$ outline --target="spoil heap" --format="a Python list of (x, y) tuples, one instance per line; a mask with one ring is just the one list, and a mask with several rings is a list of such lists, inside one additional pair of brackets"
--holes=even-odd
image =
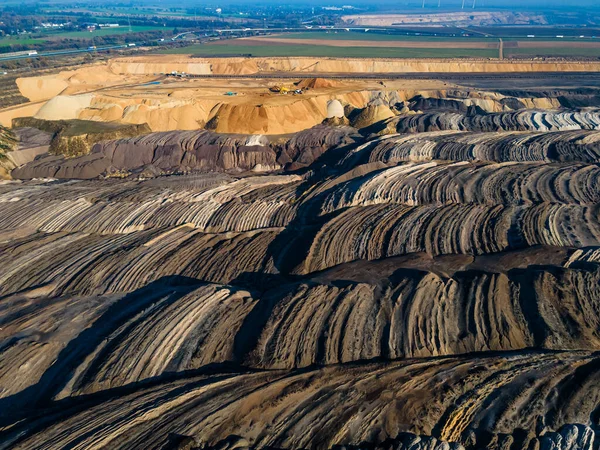
[(308, 79), (304, 79), (297, 83), (296, 86), (301, 89), (324, 89), (339, 86), (339, 83), (333, 80), (321, 78), (312, 78)]
[[(542, 112), (535, 109), (487, 115), (472, 107), (463, 114), (442, 110), (384, 120), (390, 134), (381, 136), (349, 127), (316, 126), (286, 139), (199, 131), (170, 131), (96, 143), (89, 156), (39, 158), (12, 173), (22, 181), (0, 184), (0, 324), (0, 409), (1, 449), (64, 448), (273, 448), (438, 450), (597, 449), (600, 400), (600, 134), (595, 111)], [(342, 105), (333, 105), (333, 118)]]

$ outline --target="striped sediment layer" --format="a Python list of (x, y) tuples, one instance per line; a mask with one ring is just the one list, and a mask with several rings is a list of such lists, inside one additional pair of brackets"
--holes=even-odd
[(90, 156), (57, 160), (39, 159), (20, 168), (23, 179), (0, 184), (0, 412), (1, 448), (261, 448), (436, 449), (596, 449), (598, 440), (600, 323), (600, 137), (595, 116), (584, 111), (485, 114), (459, 113), (465, 129), (364, 135), (349, 127), (317, 127), (276, 143), (263, 136), (227, 135), (204, 131), (166, 132), (98, 143), (91, 154), (105, 165), (90, 166)]

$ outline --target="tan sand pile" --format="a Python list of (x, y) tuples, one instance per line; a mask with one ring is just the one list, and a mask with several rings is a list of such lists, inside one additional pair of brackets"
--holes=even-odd
[(321, 89), (328, 88), (337, 87), (341, 84), (334, 80), (330, 80), (322, 78), (312, 78), (308, 79), (304, 79), (298, 83), (297, 82), (297, 87), (301, 89), (308, 89), (306, 88), (315, 89)]
[(99, 64), (97, 65), (84, 67), (74, 72), (67, 80), (72, 84), (97, 85), (112, 85), (121, 83), (125, 81), (122, 76), (116, 74), (111, 71), (109, 66), (105, 64)]
[(522, 102), (524, 102), (527, 108), (535, 109), (539, 108), (544, 109), (556, 109), (561, 107), (560, 101), (555, 98), (533, 98), (529, 99), (521, 99)]
[(332, 100), (327, 103), (327, 117), (328, 119), (335, 118), (341, 118), (345, 116), (344, 109), (340, 101), (336, 99)]
[(78, 118), (81, 111), (90, 106), (93, 98), (93, 94), (83, 94), (75, 96), (66, 96), (60, 95), (53, 98), (46, 103), (34, 116), (36, 118), (48, 120), (65, 120)]
[(21, 94), (33, 102), (47, 100), (59, 94), (69, 87), (68, 78), (65, 71), (60, 74), (23, 78), (18, 78), (16, 81), (18, 87)]
[(202, 128), (208, 119), (208, 115), (215, 102), (196, 99), (172, 99), (168, 98), (162, 99), (120, 98), (116, 98), (112, 96), (96, 95), (88, 108), (79, 111), (76, 118), (85, 120), (106, 121), (119, 121), (124, 123), (137, 124), (147, 123), (153, 131), (184, 130), (190, 130)]
[(127, 107), (123, 112), (123, 121), (129, 123), (135, 123), (137, 124), (148, 123), (153, 131), (184, 130), (193, 130), (203, 128), (208, 118), (209, 110), (205, 109), (201, 103), (180, 102), (162, 107), (143, 104)]
[(249, 105), (221, 104), (213, 111), (212, 116), (219, 116), (215, 121), (216, 125), (215, 132), (232, 132), (248, 134), (285, 134), (300, 131), (311, 127), (321, 122), (326, 116), (328, 97), (322, 96), (300, 100), (290, 103), (279, 105)]
[(132, 124), (148, 124), (153, 131), (192, 130), (207, 127), (225, 133), (236, 133), (285, 134), (300, 131), (320, 123), (326, 117), (327, 103), (334, 97), (343, 100), (344, 104), (351, 104), (355, 107), (362, 108), (371, 100), (371, 91), (345, 92), (338, 94), (328, 93), (320, 95), (286, 96), (275, 96), (266, 98), (259, 95), (240, 95), (236, 97), (228, 97), (221, 95), (206, 95), (203, 90), (185, 89), (146, 92), (127, 89), (75, 95), (60, 95), (50, 100), (39, 110), (31, 114), (38, 118), (49, 120), (60, 120), (77, 119), (104, 122), (118, 122)]
[[(105, 87), (114, 86), (127, 83), (129, 78), (112, 72), (107, 64), (97, 64), (83, 67), (76, 70), (64, 71), (54, 74), (31, 77), (18, 78), (16, 82), (21, 94), (33, 102), (47, 100), (59, 94), (70, 95), (93, 90)], [(136, 77), (135, 82), (142, 83), (147, 80)], [(148, 76), (147, 79), (154, 79), (154, 76)]]

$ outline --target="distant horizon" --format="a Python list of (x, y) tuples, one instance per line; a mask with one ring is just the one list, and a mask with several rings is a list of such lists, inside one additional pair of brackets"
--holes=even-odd
[[(476, 0), (476, 9), (513, 9), (530, 12), (568, 9), (574, 13), (584, 10), (595, 9), (600, 10), (600, 3), (596, 0), (580, 0), (575, 7), (572, 0)], [(4, 2), (4, 6), (36, 4), (42, 6), (75, 4), (129, 6), (133, 7), (140, 6), (185, 7), (199, 6), (196, 0), (183, 0), (179, 1), (163, 0), (124, 1), (120, 0), (79, 0), (75, 2), (58, 0), (54, 1), (20, 0), (8, 0)], [(368, 2), (361, 0), (356, 2), (345, 0), (316, 0), (309, 2), (302, 0), (289, 0), (285, 5), (301, 5), (306, 7), (341, 6), (346, 5), (361, 8), (392, 8), (396, 11), (422, 9), (423, 0), (405, 0), (400, 2), (393, 0), (381, 0), (377, 2)], [(247, 5), (254, 2), (254, 0), (213, 0), (200, 5), (206, 7)], [(463, 0), (440, 0), (441, 9), (452, 9), (461, 10)], [(438, 0), (425, 0), (425, 10), (437, 9)], [(268, 5), (282, 4), (277, 0), (264, 0), (261, 4)], [(472, 9), (473, 0), (466, 0), (464, 10)]]

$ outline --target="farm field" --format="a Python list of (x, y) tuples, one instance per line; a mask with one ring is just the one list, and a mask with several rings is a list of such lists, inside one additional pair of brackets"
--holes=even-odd
[(308, 32), (284, 33), (271, 35), (274, 37), (285, 39), (309, 39), (332, 40), (380, 41), (384, 42), (397, 41), (425, 41), (429, 42), (450, 41), (467, 41), (481, 42), (498, 41), (494, 38), (474, 37), (467, 38), (458, 36), (454, 37), (442, 36), (420, 36), (401, 34), (387, 34), (371, 32), (340, 31), (336, 32), (328, 32), (310, 31)]
[[(15, 45), (41, 45), (51, 40), (64, 39), (90, 39), (94, 37), (100, 37), (111, 36), (130, 33), (128, 25), (117, 28), (105, 28), (91, 32), (87, 31), (65, 31), (49, 32), (46, 34), (35, 34), (36, 37), (14, 36), (9, 36), (0, 38), (0, 48)], [(143, 26), (131, 26), (131, 33), (136, 33), (163, 30), (172, 31), (173, 27)]]
[(524, 57), (534, 57), (538, 56), (551, 57), (583, 57), (587, 58), (600, 57), (600, 45), (596, 48), (583, 48), (561, 47), (543, 48), (545, 47), (519, 48), (506, 48), (505, 46), (504, 53), (505, 57), (515, 56)]
[[(284, 33), (214, 42), (194, 49), (194, 55), (198, 51), (203, 55), (251, 54), (255, 56), (344, 56), (367, 57), (425, 57), (440, 57), (444, 58), (459, 57), (498, 57), (499, 38), (411, 36), (342, 31), (342, 32), (326, 32)], [(600, 40), (572, 38), (555, 38), (525, 39), (510, 38), (504, 39), (504, 57), (579, 57), (592, 58), (600, 56)], [(180, 53), (188, 53), (185, 49), (181, 49)]]
[(538, 38), (556, 37), (558, 35), (562, 35), (566, 37), (577, 38), (582, 35), (588, 37), (596, 36), (600, 37), (600, 28), (576, 27), (535, 26), (520, 26), (480, 27), (474, 26), (467, 28), (475, 32), (489, 34), (498, 37), (510, 37), (512, 36), (521, 37), (529, 35), (534, 35)]
[(391, 48), (432, 48), (455, 49), (494, 49), (498, 48), (499, 40), (490, 39), (486, 41), (478, 41), (466, 39), (459, 41), (450, 41), (442, 39), (436, 42), (413, 40), (378, 41), (368, 40), (334, 40), (312, 39), (283, 39), (278, 36), (261, 37), (245, 38), (236, 40), (234, 45), (320, 45), (324, 45), (334, 47), (352, 47)]
[(4, 37), (0, 38), (0, 47), (7, 47), (13, 45), (29, 45), (42, 44), (47, 41), (42, 39), (15, 37), (10, 36), (8, 37)]
[[(468, 32), (481, 37), (488, 35), (495, 37), (512, 38), (510, 37), (523, 38), (529, 35), (534, 35), (538, 38), (554, 38), (558, 35), (562, 35), (565, 39), (570, 38), (579, 39), (580, 35), (589, 38), (596, 36), (600, 39), (600, 28), (594, 27), (570, 27), (548, 26), (467, 26), (463, 27), (449, 26), (421, 26), (415, 25), (413, 26), (394, 26), (393, 29), (396, 34), (402, 35), (402, 33), (412, 35), (420, 32), (423, 36), (435, 34), (442, 36), (452, 37), (452, 34), (459, 38), (463, 33)], [(373, 27), (369, 33), (376, 34)], [(319, 33), (319, 30), (313, 30), (309, 32)]]
[[(105, 28), (91, 32), (87, 31), (83, 31), (61, 32), (48, 34), (48, 38), (60, 38), (83, 39), (87, 39), (94, 37), (106, 36), (130, 33), (128, 26), (122, 26), (118, 28)], [(162, 30), (172, 30), (172, 28), (155, 26), (131, 26), (131, 33), (137, 33), (142, 32)]]
[[(528, 30), (536, 37), (532, 38), (527, 38), (524, 31), (511, 33), (507, 36), (504, 32), (490, 33), (489, 38), (482, 35), (470, 36), (454, 36), (448, 35), (444, 29), (434, 30), (406, 31), (403, 33), (434, 33), (438, 36), (425, 35), (403, 34), (400, 32), (396, 34), (386, 34), (372, 31), (368, 32), (345, 31), (329, 32), (324, 32), (314, 31), (274, 34), (273, 37), (285, 39), (309, 39), (332, 40), (354, 40), (380, 42), (403, 41), (444, 42), (462, 42), (466, 41), (473, 42), (497, 42), (498, 37), (502, 37), (505, 42), (519, 41), (530, 42), (542, 41), (563, 42), (598, 42), (600, 45), (600, 38), (596, 39), (592, 39), (588, 31), (588, 38), (580, 38), (581, 34), (574, 36), (563, 34), (564, 38), (556, 38), (556, 34), (550, 35), (542, 34), (538, 34), (534, 31)], [(470, 31), (470, 29), (464, 29), (451, 34)], [(502, 28), (498, 27), (494, 30), (502, 30)]]
[(379, 58), (449, 58), (476, 57), (489, 58), (496, 57), (498, 52), (496, 49), (426, 48), (401, 48), (379, 47), (339, 47), (323, 45), (287, 45), (283, 44), (273, 45), (245, 44), (243, 40), (231, 41), (217, 43), (193, 45), (185, 47), (163, 50), (159, 52), (165, 54), (191, 54), (197, 56), (231, 56), (248, 55), (261, 57), (278, 56), (301, 56)]
[(117, 7), (105, 8), (101, 6), (98, 7), (92, 6), (87, 7), (69, 8), (62, 7), (52, 8), (46, 8), (45, 11), (49, 13), (67, 13), (69, 12), (97, 14), (111, 14), (137, 16), (159, 16), (182, 17), (194, 16), (182, 9), (180, 10), (170, 11), (163, 8), (137, 7)]

